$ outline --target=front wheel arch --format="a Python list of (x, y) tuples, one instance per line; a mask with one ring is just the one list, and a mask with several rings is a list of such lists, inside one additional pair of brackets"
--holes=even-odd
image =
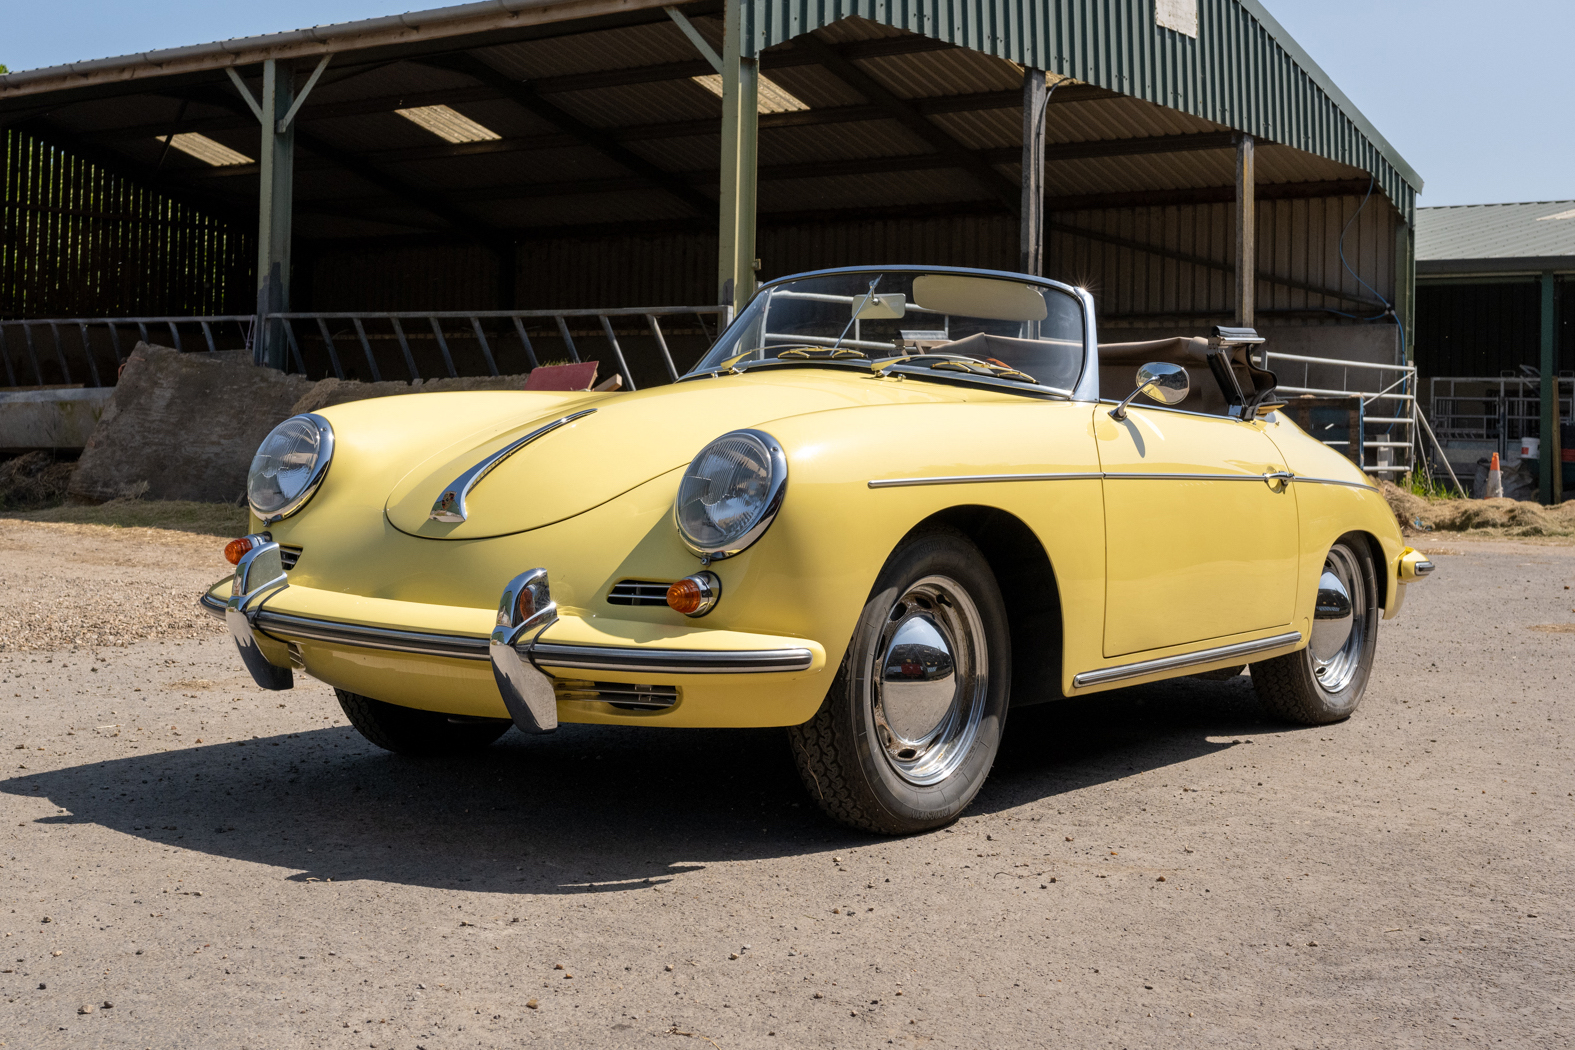
[(1011, 709), (1063, 698), (1061, 687), (1064, 659), (1063, 606), (1053, 564), (1038, 536), (1022, 519), (1009, 512), (985, 505), (958, 505), (936, 512), (914, 526), (897, 547), (922, 528), (941, 525), (956, 529), (972, 541), (986, 558), (1005, 602), (1013, 657)]

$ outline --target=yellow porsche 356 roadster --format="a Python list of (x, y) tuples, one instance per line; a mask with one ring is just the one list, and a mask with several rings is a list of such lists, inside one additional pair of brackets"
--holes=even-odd
[(229, 625), (247, 668), (264, 688), (289, 689), (296, 669), (333, 686), (348, 718), (371, 743), (401, 753), (483, 748), (509, 729), (549, 733), (562, 721), (666, 727), (784, 726), (808, 790), (831, 817), (872, 832), (903, 833), (948, 823), (969, 804), (992, 767), (1010, 707), (1250, 664), (1254, 688), (1273, 714), (1304, 723), (1336, 722), (1355, 711), (1370, 677), (1379, 620), (1399, 611), (1407, 585), (1433, 568), (1404, 542), (1386, 502), (1357, 466), (1286, 419), (1250, 329), (1218, 329), (1214, 338), (1099, 346), (1090, 294), (1053, 281), (985, 270), (891, 267), (813, 272), (767, 283), (698, 364), (676, 384), (632, 393), (480, 392), (428, 394), (361, 401), (287, 419), (262, 442), (248, 480), (254, 533), (230, 544), (238, 569), (201, 599)]

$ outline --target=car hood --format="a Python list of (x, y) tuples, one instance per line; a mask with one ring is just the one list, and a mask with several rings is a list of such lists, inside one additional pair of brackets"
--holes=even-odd
[[(543, 413), (537, 403), (517, 421), (489, 425), (432, 452), (396, 483), (385, 504), (389, 523), (404, 533), (434, 539), (480, 539), (543, 527), (589, 510), (653, 478), (688, 463), (706, 443), (732, 429), (761, 426), (784, 417), (859, 406), (959, 400), (959, 391), (936, 384), (900, 383), (809, 371), (699, 380), (639, 392), (558, 404)], [(469, 491), (466, 522), (431, 520), (433, 504), (466, 472), (485, 458), (544, 425), (586, 409), (595, 411), (551, 430), (507, 457)]]

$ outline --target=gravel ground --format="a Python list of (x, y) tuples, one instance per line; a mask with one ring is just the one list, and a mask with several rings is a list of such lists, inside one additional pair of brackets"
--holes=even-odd
[[(946, 832), (872, 840), (827, 824), (802, 793), (779, 731), (638, 731), (570, 726), (548, 739), (511, 735), (477, 758), (412, 761), (377, 752), (349, 730), (328, 689), (308, 680), (284, 695), (254, 689), (226, 640), (185, 611), (194, 590), (222, 570), (212, 540), (35, 526), (0, 529), (4, 648), (0, 650), (0, 907), (0, 1046), (336, 1048), (917, 1046), (972, 1047), (1406, 1046), (1569, 1047), (1573, 1038), (1575, 757), (1570, 752), (1575, 636), (1539, 628), (1575, 622), (1575, 548), (1451, 539), (1436, 579), (1414, 588), (1404, 616), (1381, 629), (1379, 666), (1362, 712), (1338, 727), (1290, 728), (1264, 720), (1245, 681), (1184, 681), (1015, 712), (997, 771), (968, 815)], [(128, 611), (107, 618), (95, 608), (114, 596)]]

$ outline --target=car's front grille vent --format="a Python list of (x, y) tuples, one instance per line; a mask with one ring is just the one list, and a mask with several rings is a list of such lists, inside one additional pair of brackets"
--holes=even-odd
[(554, 683), (558, 700), (603, 702), (622, 708), (640, 710), (663, 709), (675, 706), (679, 698), (678, 688), (673, 686), (582, 681), (561, 681)]
[(282, 566), (286, 571), (293, 570), (297, 564), (302, 552), (302, 548), (298, 547), (289, 547), (280, 545), (280, 554)]
[(634, 606), (666, 606), (666, 596), (670, 586), (668, 582), (638, 580), (621, 580), (612, 587), (607, 597), (608, 603), (613, 605)]

